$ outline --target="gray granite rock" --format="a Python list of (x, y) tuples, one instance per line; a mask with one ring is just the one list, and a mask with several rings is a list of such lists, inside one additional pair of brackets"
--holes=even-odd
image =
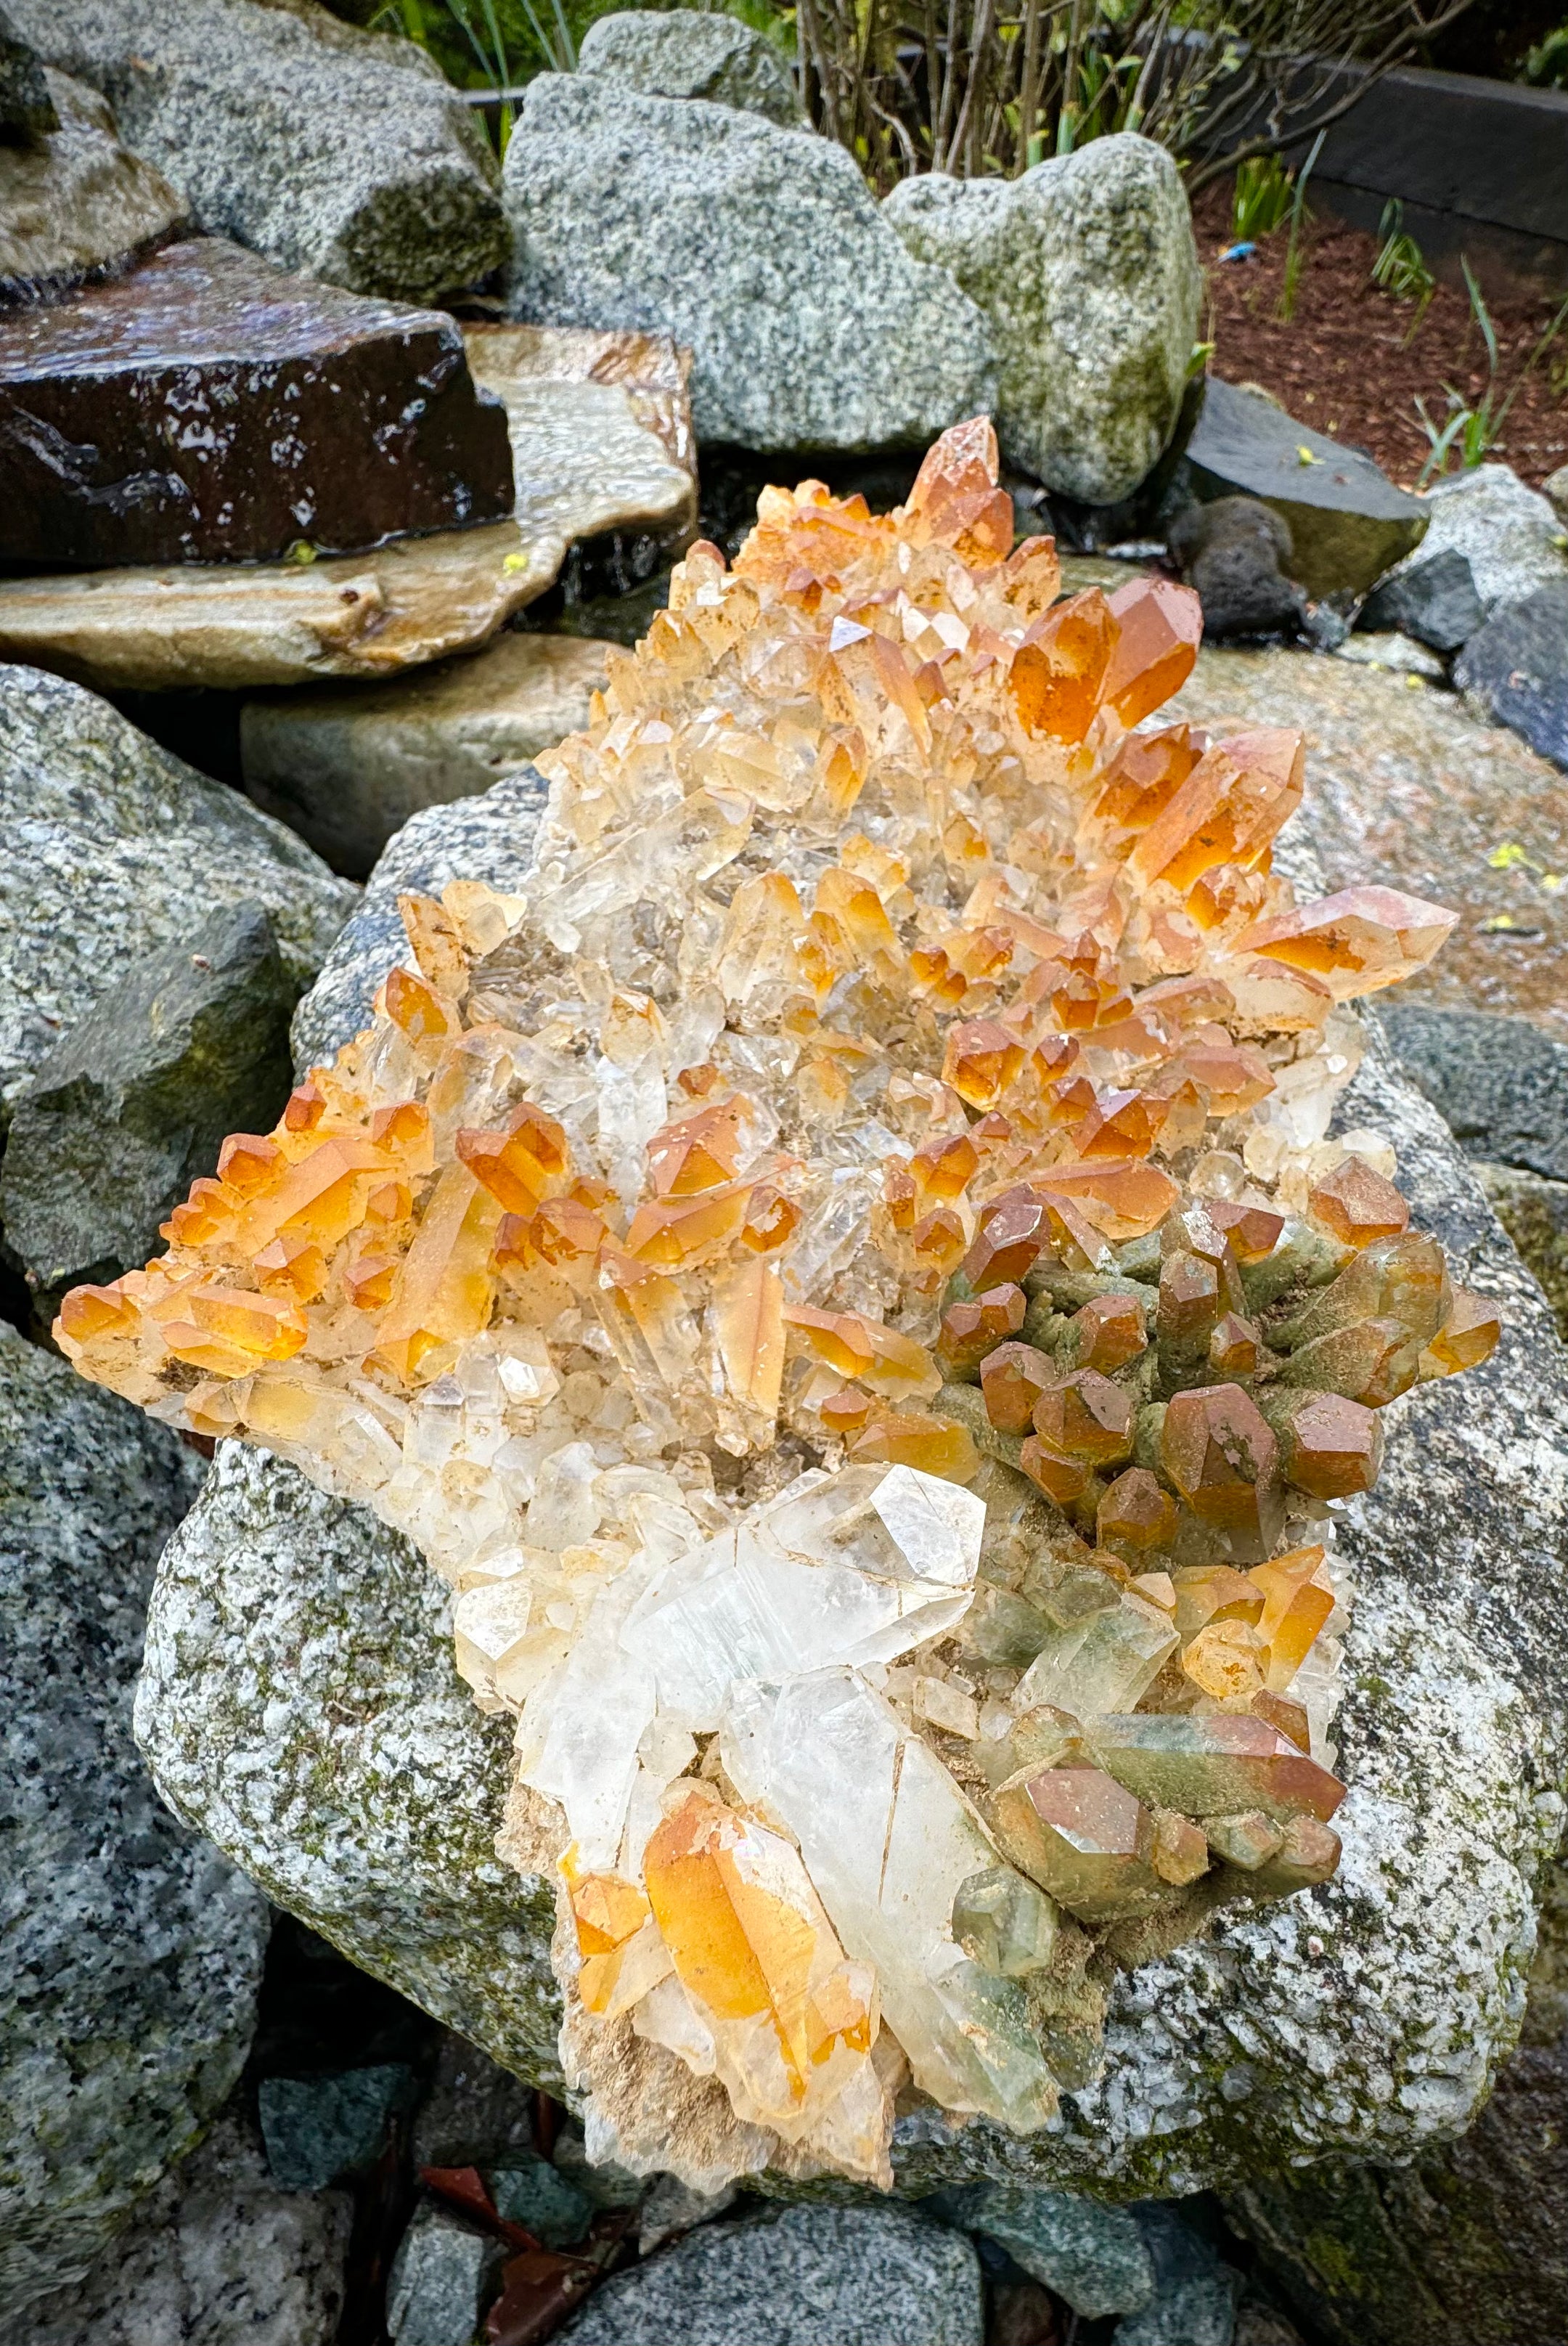
[(1169, 490), (1169, 511), (1176, 511), (1193, 497), (1210, 502), (1239, 493), (1259, 498), (1285, 519), (1292, 538), (1291, 574), (1314, 600), (1332, 594), (1358, 597), (1424, 537), (1430, 504), (1394, 486), (1370, 458), (1305, 426), (1269, 400), (1209, 376), (1203, 404)]
[(502, 891), (515, 890), (530, 867), (535, 834), (546, 797), (545, 784), (532, 766), (524, 764), (484, 793), (420, 811), (394, 835), (373, 870), (358, 907), (341, 930), (314, 986), (298, 1005), (291, 1032), (297, 1069), (326, 1060), (369, 1021), (376, 991), (388, 971), (407, 953), (406, 938), (395, 900), (408, 889), (435, 893), (455, 878), (484, 879)]
[(504, 2254), (498, 2244), (440, 2209), (425, 2207), (417, 2210), (397, 2249), (387, 2285), (387, 2328), (395, 2346), (470, 2346), (478, 2328), (487, 2290)]
[(46, 69), (40, 75), (56, 119), (47, 135), (27, 141), (0, 140), (0, 282), (11, 294), (52, 291), (93, 271), (116, 268), (142, 248), (168, 234), (186, 216), (186, 200), (158, 169), (121, 145), (110, 110), (97, 91), (65, 75)]
[(21, 1089), (67, 1030), (117, 984), (140, 955), (186, 941), (215, 906), (258, 899), (271, 919), (284, 970), (296, 987), (308, 984), (359, 895), (294, 837), (237, 793), (199, 774), (148, 740), (104, 700), (56, 677), (23, 666), (0, 666), (0, 1127)]
[(1145, 2202), (1135, 2215), (1152, 2262), (1156, 2282), (1147, 2301), (1116, 2327), (1115, 2346), (1233, 2346), (1242, 2277), (1221, 2260), (1207, 2241), (1176, 2206)]
[(1455, 545), (1441, 546), (1429, 555), (1424, 545), (1372, 591), (1358, 618), (1358, 626), (1369, 631), (1390, 630), (1409, 636), (1440, 652), (1451, 652), (1461, 648), (1481, 625), (1485, 616), (1469, 556)]
[(36, 2297), (80, 2279), (166, 2169), (193, 2146), (232, 2086), (249, 2046), (268, 1920), (263, 1902), (220, 1855), (164, 1810), (130, 1739), (130, 1711), (148, 1596), (159, 1547), (195, 1494), (201, 1464), (176, 1437), (0, 1323), (0, 2317), (15, 2320)]
[(1568, 1181), (1568, 1047), (1528, 1020), (1401, 1002), (1395, 994), (1381, 1015), (1391, 1043), (1406, 1074), (1435, 1107), (1469, 1157), (1522, 1168), (1557, 1181)]
[(7, 12), (0, 7), (0, 132), (7, 141), (26, 144), (42, 138), (58, 128), (58, 117), (40, 60), (30, 44), (22, 38)]
[(647, 97), (591, 76), (543, 75), (532, 83), (507, 150), (504, 194), (516, 244), (509, 295), (513, 316), (545, 323), (629, 327), (667, 332), (692, 351), (691, 408), (697, 436), (761, 449), (864, 450), (925, 444), (952, 422), (994, 405), (997, 365), (984, 320), (946, 271), (914, 260), (878, 209), (852, 158), (835, 142), (724, 105)]
[(195, 1178), (214, 1173), (222, 1139), (235, 1130), (267, 1132), (280, 1114), (290, 1090), (289, 1019), (300, 990), (286, 974), (265, 907), (250, 899), (195, 920), (187, 940), (136, 962), (57, 1044), (18, 1097), (0, 1168), (0, 1210), (7, 1249), (22, 1264), (43, 1307), (80, 1280), (110, 1280), (162, 1250), (159, 1228)]
[(7, 2334), (19, 2346), (332, 2346), (344, 2302), (344, 2268), (351, 2218), (351, 2200), (341, 2192), (307, 2195), (281, 2191), (268, 2176), (253, 2121), (233, 2102), (199, 2147), (148, 2196), (120, 2239), (78, 2286), (50, 2294), (27, 2309), (25, 2331)]
[(1119, 133), (1094, 140), (1076, 153), (1039, 163), (1016, 179), (923, 174), (901, 179), (884, 201), (883, 213), (919, 260), (946, 267), (987, 319), (1003, 364), (996, 419), (1003, 455), (1050, 488), (1089, 502), (1113, 502), (1129, 496), (1166, 447), (1176, 427), (1201, 313), (1202, 280), (1186, 196), (1169, 153), (1140, 135)]
[(1483, 627), (1471, 636), (1455, 665), (1454, 680), (1481, 714), (1506, 725), (1556, 766), (1568, 771), (1568, 572), (1561, 577), (1497, 608)]
[(1543, 1904), (1522, 2042), (1476, 2124), (1463, 2137), (1400, 2169), (1331, 2161), (1288, 2178), (1259, 2180), (1227, 2203), (1233, 2220), (1253, 2238), (1268, 2276), (1329, 2346), (1558, 2346), (1568, 2334), (1568, 2140), (1562, 2116), (1568, 2101), (1568, 1866), (1553, 1866)]
[(47, 62), (94, 85), (112, 106), (126, 143), (170, 175), (206, 232), (234, 238), (282, 265), (360, 291), (423, 302), (478, 280), (505, 258), (505, 236), (489, 151), (476, 119), (414, 44), (355, 30), (308, 0), (273, 6), (261, 0), (8, 0), (18, 27)]
[(1236, 2330), (1236, 2299), (1239, 2277), (1220, 2271), (1186, 2277), (1171, 2282), (1145, 2310), (1118, 2324), (1115, 2333), (1115, 2346), (1232, 2346)]
[(1466, 562), (1481, 617), (1488, 617), (1502, 606), (1523, 599), (1540, 586), (1568, 579), (1563, 523), (1547, 496), (1526, 486), (1506, 464), (1485, 464), (1435, 481), (1421, 500), (1430, 524), (1418, 547), (1393, 572), (1379, 593), (1411, 599), (1435, 595), (1443, 579), (1458, 580), (1451, 556)]
[(384, 2063), (341, 2072), (296, 2076), (274, 2076), (262, 2079), (258, 2089), (258, 2113), (270, 2173), (280, 2188), (290, 2190), (319, 2190), (343, 2178), (369, 2171), (382, 2156), (394, 2115), (410, 2107), (416, 2097), (412, 2072), (403, 2064)]
[(507, 1723), (478, 1713), (452, 1661), (450, 1593), (407, 1543), (361, 1509), (324, 1496), (295, 1471), (260, 1453), (224, 1443), (199, 1499), (166, 1552), (148, 1617), (147, 1653), (135, 1711), (137, 1736), (163, 1797), (244, 1866), (265, 1892), (357, 1963), (536, 2083), (555, 2080), (558, 2004), (547, 1954), (555, 1907), (551, 1893), (501, 1864), (493, 1851), (511, 1770)]
[(750, 26), (725, 13), (673, 8), (667, 11), (629, 10), (597, 18), (583, 37), (576, 69), (647, 96), (703, 99), (753, 112), (786, 127), (801, 127), (803, 118), (793, 78), (777, 46)]
[(928, 2206), (946, 2221), (983, 2234), (1007, 2251), (1023, 2271), (1045, 2284), (1084, 2320), (1135, 2311), (1151, 2301), (1156, 2287), (1155, 2261), (1134, 2213), (1076, 2196), (986, 2182), (941, 2193)]
[(979, 2263), (965, 2236), (893, 2207), (789, 2208), (772, 2221), (710, 2224), (603, 2286), (561, 2336), (574, 2346), (981, 2346), (983, 2320)]

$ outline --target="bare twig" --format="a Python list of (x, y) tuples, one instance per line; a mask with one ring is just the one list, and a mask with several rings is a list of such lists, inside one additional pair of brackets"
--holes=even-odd
[(1018, 174), (1048, 151), (1062, 153), (1116, 128), (1135, 128), (1165, 144), (1185, 165), (1193, 191), (1247, 157), (1302, 146), (1344, 117), (1381, 76), (1408, 59), (1420, 41), (1459, 19), (1472, 0), (796, 0), (806, 104), (819, 127), (854, 150), (878, 185), (919, 169)]

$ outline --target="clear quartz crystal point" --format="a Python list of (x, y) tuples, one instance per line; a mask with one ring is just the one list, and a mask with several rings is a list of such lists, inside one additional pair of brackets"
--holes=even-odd
[(984, 1520), (984, 1504), (967, 1492), (906, 1466), (809, 1475), (770, 1505), (677, 1562), (634, 1609), (620, 1635), (624, 1651), (654, 1673), (660, 1707), (697, 1732), (717, 1729), (728, 1690), (738, 1678), (778, 1678), (837, 1664), (885, 1663), (956, 1625), (970, 1603)]
[(524, 1716), (522, 1744), (525, 1755), (537, 1712), (538, 1749), (521, 1765), (522, 1780), (562, 1805), (580, 1863), (590, 1868), (614, 1868), (638, 1769), (638, 1748), (656, 1716), (654, 1675), (647, 1665), (624, 1649), (619, 1634), (635, 1590), (624, 1577), (601, 1593), (560, 1672), (540, 1688)]
[(753, 1681), (735, 1687), (719, 1735), (726, 1770), (744, 1799), (790, 1831), (847, 1953), (875, 1966), (884, 2014), (909, 2061), (917, 2085), (950, 2109), (983, 2114), (1022, 2132), (1044, 2125), (1056, 2110), (1056, 2090), (1028, 2022), (1023, 1993), (1014, 1981), (989, 1976), (956, 1944), (950, 1927), (955, 1897), (972, 1875), (998, 1864), (998, 1854), (976, 1812), (934, 1754), (856, 1671), (837, 1668), (771, 1685)]
[(1020, 1711), (1045, 1705), (1080, 1716), (1133, 1709), (1178, 1644), (1178, 1635), (1168, 1615), (1127, 1591), (1117, 1605), (1050, 1638), (1024, 1675), (1013, 1698)]

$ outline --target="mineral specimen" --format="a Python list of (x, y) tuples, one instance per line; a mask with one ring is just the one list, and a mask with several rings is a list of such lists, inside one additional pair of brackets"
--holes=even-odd
[(1300, 743), (1276, 730), (1217, 742), (1146, 722), (1191, 668), (1201, 626), (1194, 597), (1159, 580), (1061, 601), (1052, 545), (1013, 540), (989, 425), (971, 423), (936, 444), (905, 507), (882, 518), (814, 484), (768, 493), (734, 568), (698, 546), (636, 654), (614, 656), (589, 727), (550, 756), (551, 802), (535, 869), (516, 897), (466, 881), (402, 903), (410, 957), (386, 979), (372, 1026), (299, 1086), (272, 1134), (237, 1136), (168, 1224), (168, 1253), (141, 1272), (67, 1297), (56, 1332), (80, 1369), (191, 1431), (258, 1442), (403, 1528), (453, 1586), (458, 1663), (482, 1706), (518, 1719), (509, 1852), (557, 1873), (564, 2055), (606, 2142), (641, 2167), (890, 2178), (891, 2113), (901, 2089), (1027, 2132), (1093, 2074), (1109, 1970), (1195, 1931), (1227, 1899), (1284, 1897), (1334, 1871), (1336, 1637), (1348, 1592), (1333, 1560), (1332, 1500), (1368, 1488), (1380, 1461), (1377, 1409), (1412, 1383), (1483, 1358), (1497, 1327), (1409, 1219), (1378, 1137), (1325, 1137), (1359, 1045), (1347, 1001), (1420, 967), (1451, 925), (1442, 910), (1376, 888), (1298, 907), (1269, 852), (1302, 791)]

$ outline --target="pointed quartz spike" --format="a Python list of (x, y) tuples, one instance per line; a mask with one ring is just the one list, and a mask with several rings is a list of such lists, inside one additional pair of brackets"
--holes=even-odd
[(848, 1955), (875, 1965), (884, 2014), (921, 2088), (950, 2109), (984, 2114), (1019, 2132), (1033, 2131), (1054, 2116), (1057, 2095), (1029, 2023), (1023, 1991), (1013, 1980), (992, 1977), (963, 1953), (950, 1931), (954, 1901), (972, 1876), (997, 1865), (998, 1854), (979, 1817), (932, 1751), (902, 1725), (888, 1703), (851, 1670), (830, 1670), (771, 1685), (754, 1681), (735, 1687), (720, 1737), (726, 1770), (743, 1795), (789, 1827)]

